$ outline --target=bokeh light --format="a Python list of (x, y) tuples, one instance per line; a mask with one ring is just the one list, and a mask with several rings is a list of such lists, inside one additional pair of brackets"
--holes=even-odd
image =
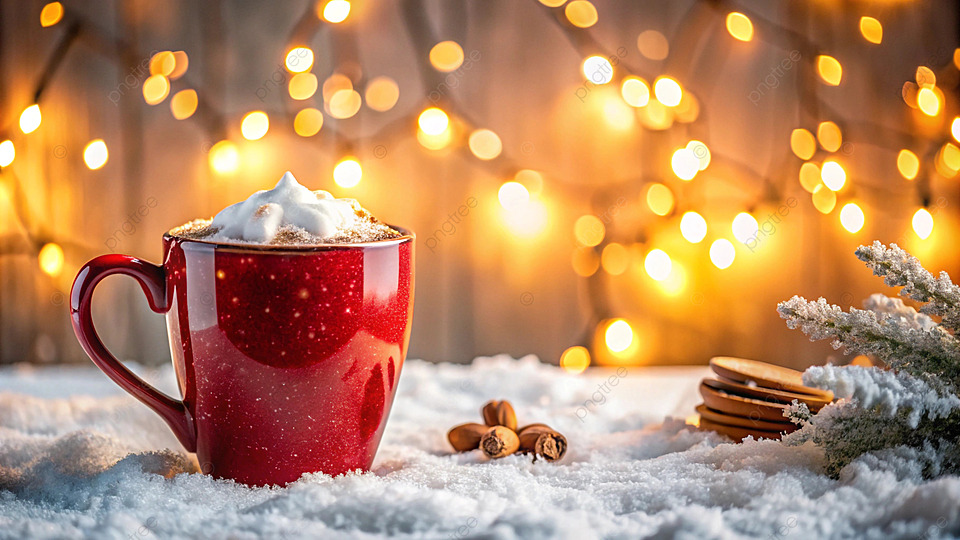
[(46, 243), (41, 248), (38, 254), (38, 262), (39, 266), (43, 272), (53, 277), (59, 276), (64, 268), (65, 256), (62, 247), (55, 243)]
[(822, 148), (829, 152), (836, 152), (842, 147), (842, 134), (836, 123), (829, 121), (825, 121), (818, 124), (817, 138)]
[(566, 349), (562, 354), (560, 360), (560, 367), (568, 373), (577, 374), (582, 373), (590, 365), (591, 361), (590, 353), (585, 347), (579, 346), (574, 346)]
[(613, 242), (604, 247), (601, 256), (601, 264), (605, 272), (615, 276), (623, 274), (629, 266), (630, 258), (630, 254), (626, 247), (619, 243)]
[(323, 116), (322, 112), (315, 108), (305, 108), (298, 112), (294, 119), (294, 129), (297, 134), (303, 137), (309, 137), (314, 135), (319, 132), (323, 124)]
[(0, 143), (0, 167), (7, 167), (14, 161), (16, 153), (14, 143), (10, 140), (5, 140)]
[(862, 35), (868, 42), (875, 44), (879, 44), (882, 42), (883, 30), (881, 23), (875, 18), (867, 16), (861, 16), (859, 27)]
[(332, 73), (324, 82), (322, 88), (323, 99), (325, 102), (329, 102), (335, 93), (341, 90), (349, 90), (353, 89), (353, 85), (351, 79), (342, 73)]
[(236, 145), (232, 142), (227, 140), (221, 140), (212, 146), (209, 152), (208, 159), (210, 168), (216, 173), (221, 175), (225, 175), (233, 173), (237, 171), (239, 166), (239, 152)]
[(744, 212), (740, 212), (734, 218), (731, 227), (733, 235), (738, 241), (745, 244), (751, 239), (756, 238), (759, 231), (759, 225), (756, 219), (750, 213)]
[(346, 188), (352, 188), (356, 186), (360, 183), (362, 176), (362, 168), (359, 162), (355, 158), (349, 157), (338, 162), (333, 171), (333, 177), (336, 184), (341, 187)]
[(389, 77), (385, 76), (381, 76), (373, 79), (367, 84), (365, 92), (365, 98), (367, 106), (376, 111), (383, 112), (392, 109), (399, 99), (399, 87), (396, 81)]
[(334, 24), (343, 22), (348, 16), (350, 12), (351, 6), (350, 2), (346, 0), (331, 0), (324, 5), (323, 5), (321, 13), (322, 18), (329, 22)]
[(42, 8), (40, 16), (41, 27), (49, 27), (58, 23), (62, 18), (64, 13), (64, 9), (61, 2), (52, 2), (47, 4)]
[(421, 131), (428, 135), (439, 135), (448, 129), (449, 123), (449, 118), (444, 111), (436, 107), (432, 107), (425, 110), (421, 113), (418, 119), (418, 123)]
[(509, 211), (519, 211), (524, 209), (530, 201), (530, 193), (524, 185), (515, 181), (509, 181), (502, 184), (498, 191), (498, 199), (502, 207)]
[(728, 240), (723, 237), (714, 241), (711, 245), (709, 255), (712, 263), (718, 268), (722, 270), (727, 268), (733, 264), (736, 254), (735, 246)]
[(791, 131), (790, 145), (793, 152), (797, 157), (803, 160), (809, 160), (814, 154), (816, 150), (816, 141), (812, 133), (806, 129), (798, 128)]
[(329, 101), (328, 106), (330, 115), (334, 118), (339, 119), (345, 119), (354, 116), (360, 109), (362, 105), (362, 99), (359, 93), (352, 89), (344, 89), (336, 91)]
[(429, 60), (432, 66), (439, 71), (444, 72), (449, 72), (454, 71), (460, 67), (464, 60), (464, 53), (462, 48), (456, 41), (442, 41), (433, 46), (429, 52)]
[(153, 55), (149, 63), (149, 70), (152, 75), (158, 75), (169, 76), (174, 70), (176, 66), (176, 59), (174, 55), (171, 51), (162, 51)]
[(912, 226), (914, 231), (920, 239), (924, 240), (928, 238), (932, 232), (934, 227), (934, 219), (930, 212), (924, 208), (919, 208), (913, 216), (912, 221)]
[(855, 203), (848, 203), (841, 208), (840, 215), (841, 224), (848, 232), (853, 233), (859, 232), (863, 228), (865, 221), (864, 211)]
[(754, 29), (752, 22), (746, 15), (738, 12), (730, 12), (726, 18), (726, 27), (728, 32), (736, 39), (747, 43), (753, 39)]
[(604, 338), (606, 346), (610, 351), (616, 353), (625, 351), (632, 345), (634, 338), (634, 333), (632, 328), (626, 320), (622, 319), (614, 319), (608, 325), (604, 333)]
[(823, 82), (828, 85), (833, 86), (837, 86), (841, 83), (842, 77), (842, 67), (839, 61), (834, 57), (826, 55), (821, 55), (817, 57), (817, 70)]
[(691, 149), (686, 148), (682, 148), (676, 150), (673, 154), (671, 160), (671, 166), (675, 175), (682, 180), (688, 181), (694, 178), (700, 169), (700, 161)]
[(582, 73), (587, 80), (597, 85), (602, 85), (610, 82), (613, 78), (613, 67), (608, 59), (602, 56), (595, 55), (586, 58), (582, 64)]
[(646, 201), (648, 206), (653, 213), (659, 216), (665, 216), (671, 212), (675, 203), (675, 198), (670, 188), (663, 184), (659, 183), (652, 183), (649, 187), (646, 194)]
[(161, 103), (169, 95), (170, 87), (167, 77), (161, 74), (156, 74), (149, 77), (142, 83), (142, 92), (145, 102), (150, 105), (155, 105)]
[(621, 84), (621, 95), (625, 102), (629, 105), (637, 108), (646, 106), (649, 102), (650, 92), (648, 85), (643, 79), (636, 77), (626, 77)]
[(300, 73), (308, 71), (312, 67), (314, 60), (314, 53), (309, 47), (297, 47), (290, 50), (285, 57), (285, 65), (287, 70), (293, 73)]
[(598, 21), (598, 14), (594, 5), (590, 2), (586, 0), (573, 0), (566, 5), (565, 10), (565, 15), (571, 24), (580, 28), (587, 28), (592, 26)]
[(680, 228), (682, 236), (688, 241), (692, 243), (699, 243), (704, 239), (708, 231), (708, 226), (706, 220), (698, 213), (694, 211), (688, 211), (683, 214), (680, 223)]
[(244, 138), (251, 141), (258, 140), (265, 136), (269, 129), (269, 119), (267, 114), (261, 111), (254, 111), (246, 114), (242, 119), (241, 124), (241, 133)]
[(585, 247), (581, 246), (576, 248), (573, 252), (571, 263), (575, 273), (582, 277), (588, 277), (594, 274), (599, 269), (600, 263), (600, 259), (595, 250), (591, 247)]
[(667, 253), (660, 249), (652, 249), (646, 256), (644, 260), (644, 269), (651, 279), (658, 281), (665, 280), (670, 274), (672, 266), (672, 261)]
[(836, 193), (825, 186), (824, 184), (820, 183), (814, 189), (811, 195), (811, 199), (814, 206), (818, 211), (824, 214), (829, 214), (835, 208), (837, 201)]
[(821, 179), (824, 185), (831, 190), (838, 191), (844, 187), (846, 180), (846, 173), (842, 166), (837, 161), (829, 160), (824, 162), (821, 168)]
[(664, 76), (655, 79), (654, 86), (654, 94), (659, 102), (668, 107), (676, 107), (681, 101), (683, 92), (679, 83), (674, 78)]
[(929, 116), (935, 116), (939, 113), (941, 105), (939, 97), (935, 91), (931, 88), (923, 87), (925, 88), (920, 88), (917, 94), (917, 106), (923, 113)]
[(502, 150), (502, 142), (498, 135), (494, 132), (488, 129), (477, 129), (470, 134), (468, 140), (468, 145), (473, 155), (482, 160), (491, 160), (499, 156)]
[(804, 190), (810, 193), (813, 193), (817, 186), (822, 185), (820, 166), (812, 162), (806, 162), (801, 165), (799, 176), (800, 183)]
[(94, 170), (100, 169), (107, 163), (109, 155), (108, 149), (103, 139), (94, 139), (85, 146), (83, 153), (83, 158), (86, 165), (89, 169)]
[(192, 116), (197, 109), (198, 103), (198, 96), (195, 90), (191, 89), (185, 89), (174, 94), (171, 99), (170, 106), (171, 112), (175, 119), (180, 120), (186, 119)]
[(908, 180), (911, 180), (915, 179), (919, 171), (920, 162), (918, 156), (913, 152), (907, 149), (901, 149), (897, 158), (897, 166), (898, 170), (903, 177)]
[(640, 53), (648, 59), (658, 61), (666, 59), (669, 53), (669, 43), (665, 36), (660, 32), (656, 30), (647, 30), (640, 33), (637, 40), (637, 46)]
[(598, 245), (603, 241), (605, 234), (605, 227), (603, 222), (597, 216), (586, 214), (577, 219), (574, 225), (574, 234), (577, 241), (581, 246), (592, 247)]
[(295, 100), (305, 100), (310, 98), (316, 93), (318, 86), (318, 78), (312, 73), (307, 72), (295, 74), (291, 77), (288, 86), (288, 91), (291, 98)]
[(21, 130), (24, 134), (28, 134), (38, 129), (41, 124), (42, 118), (41, 112), (38, 104), (34, 104), (23, 110), (19, 118), (19, 125)]

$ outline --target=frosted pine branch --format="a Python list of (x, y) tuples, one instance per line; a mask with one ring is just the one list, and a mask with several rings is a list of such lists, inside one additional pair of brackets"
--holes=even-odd
[(913, 307), (906, 305), (900, 298), (892, 298), (882, 294), (874, 293), (864, 301), (864, 308), (880, 315), (887, 314), (897, 316), (901, 325), (920, 330), (929, 330), (934, 328), (937, 324), (932, 318), (925, 314), (917, 312)]
[(871, 246), (860, 246), (855, 252), (857, 257), (866, 263), (875, 275), (884, 277), (885, 284), (894, 287), (903, 287), (899, 294), (928, 304), (921, 308), (921, 312), (940, 316), (945, 327), (952, 330), (960, 329), (960, 288), (952, 282), (947, 272), (941, 272), (938, 278), (924, 268), (917, 259), (893, 243), (888, 248), (876, 240)]

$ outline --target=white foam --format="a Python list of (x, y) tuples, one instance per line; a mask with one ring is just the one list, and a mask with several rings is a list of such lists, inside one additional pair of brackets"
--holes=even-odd
[(270, 243), (282, 227), (289, 226), (299, 228), (322, 240), (332, 238), (339, 231), (353, 227), (359, 222), (353, 199), (336, 199), (328, 191), (312, 191), (300, 184), (290, 172), (286, 172), (273, 189), (258, 191), (245, 200), (227, 207), (214, 217), (210, 227), (217, 229), (216, 238), (259, 243)]

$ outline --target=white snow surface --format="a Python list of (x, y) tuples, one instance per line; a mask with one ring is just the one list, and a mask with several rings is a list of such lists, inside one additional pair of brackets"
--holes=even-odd
[[(252, 488), (196, 473), (196, 465), (157, 416), (118, 389), (93, 367), (41, 368), (16, 367), (0, 369), (0, 538), (213, 538), (217, 539), (296, 538), (590, 538), (939, 538), (960, 536), (960, 477), (922, 480), (915, 465), (895, 451), (856, 460), (835, 480), (820, 473), (821, 454), (813, 446), (787, 447), (773, 440), (730, 444), (715, 434), (696, 431), (682, 422), (699, 400), (695, 389), (706, 368), (631, 368), (572, 375), (528, 357), (518, 360), (502, 356), (478, 359), (468, 366), (408, 361), (404, 367), (396, 401), (373, 470), (336, 477), (310, 473), (286, 487)], [(571, 447), (561, 463), (546, 463), (517, 455), (490, 462), (476, 453), (452, 454), (444, 435), (450, 426), (479, 419), (479, 407), (486, 399), (511, 399), (522, 422), (547, 422), (566, 435)], [(166, 390), (174, 388), (172, 370), (137, 370)]]

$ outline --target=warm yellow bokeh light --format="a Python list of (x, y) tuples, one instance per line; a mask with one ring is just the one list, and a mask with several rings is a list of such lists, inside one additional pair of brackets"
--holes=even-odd
[(389, 77), (385, 76), (381, 76), (373, 79), (367, 84), (365, 91), (365, 98), (367, 106), (377, 111), (382, 112), (391, 109), (397, 102), (399, 98), (399, 87), (396, 81)]
[(209, 152), (208, 160), (210, 168), (215, 172), (222, 175), (230, 174), (237, 171), (239, 164), (239, 153), (237, 147), (233, 142), (226, 140), (222, 140), (213, 145)]
[(332, 73), (324, 82), (322, 88), (323, 99), (325, 102), (329, 102), (335, 93), (341, 90), (349, 90), (353, 89), (353, 85), (351, 79), (342, 73)]
[(829, 152), (836, 152), (842, 147), (842, 134), (837, 124), (830, 121), (825, 121), (818, 124), (817, 138), (822, 148)]
[(62, 19), (64, 12), (64, 8), (60, 2), (52, 2), (45, 5), (41, 11), (40, 17), (41, 27), (47, 27), (52, 26), (58, 23)]
[(356, 186), (360, 183), (362, 176), (362, 168), (359, 162), (354, 158), (344, 158), (336, 165), (333, 171), (333, 177), (336, 184), (341, 187), (346, 188), (351, 188)]
[(494, 132), (488, 129), (477, 129), (472, 132), (468, 139), (468, 145), (472, 153), (478, 158), (484, 160), (491, 160), (499, 156), (502, 150), (502, 142), (498, 135)]
[(594, 55), (586, 58), (583, 62), (581, 68), (582, 73), (586, 80), (597, 85), (601, 85), (609, 83), (613, 78), (613, 66), (607, 58), (598, 55)]
[(244, 138), (251, 141), (258, 140), (266, 135), (269, 129), (269, 119), (267, 114), (261, 111), (254, 111), (245, 115), (241, 122), (241, 133)]
[(646, 194), (646, 202), (651, 211), (657, 215), (664, 216), (671, 212), (675, 203), (675, 198), (670, 188), (663, 184), (659, 183), (652, 183), (649, 187)]
[(951, 124), (951, 133), (956, 142), (957, 141), (960, 142), (960, 117), (955, 117)]
[(38, 262), (39, 266), (43, 272), (53, 277), (59, 276), (62, 272), (65, 260), (64, 252), (60, 245), (53, 243), (47, 243), (41, 247), (38, 256)]
[(934, 220), (932, 214), (924, 208), (919, 208), (912, 218), (912, 226), (914, 231), (920, 239), (924, 240), (928, 238), (932, 232), (934, 227)]
[(682, 236), (688, 241), (692, 243), (699, 243), (704, 239), (708, 231), (707, 221), (698, 213), (693, 211), (689, 211), (683, 214), (680, 223), (680, 228)]
[(756, 219), (750, 213), (742, 212), (736, 215), (732, 222), (731, 229), (734, 237), (740, 242), (745, 244), (751, 239), (755, 239), (759, 231), (759, 225)]
[(566, 349), (562, 354), (560, 360), (560, 367), (567, 372), (573, 374), (577, 374), (581, 373), (590, 365), (591, 361), (590, 353), (585, 347), (579, 346), (575, 346)]
[(331, 116), (338, 119), (345, 119), (354, 116), (360, 109), (362, 105), (362, 99), (359, 93), (352, 89), (343, 89), (334, 93), (328, 103), (328, 109)]
[(172, 53), (175, 59), (175, 66), (172, 72), (168, 76), (169, 79), (176, 80), (187, 72), (189, 65), (189, 58), (186, 52), (181, 50), (182, 51), (175, 51)]
[(931, 88), (924, 87), (919, 89), (917, 93), (917, 106), (923, 113), (929, 116), (935, 116), (939, 113), (941, 105), (939, 97), (935, 91)]
[(714, 241), (711, 245), (709, 255), (712, 263), (719, 269), (725, 269), (733, 264), (736, 254), (735, 246), (727, 239), (721, 238)]
[(665, 294), (669, 296), (676, 296), (685, 289), (687, 281), (687, 275), (683, 266), (675, 262), (672, 265), (671, 271), (667, 278), (657, 282), (658, 288)]
[(842, 166), (836, 161), (829, 160), (824, 162), (821, 169), (821, 180), (826, 187), (833, 191), (839, 191), (845, 185), (846, 179), (846, 173)]
[(188, 118), (194, 114), (197, 109), (198, 103), (198, 96), (195, 90), (191, 89), (185, 89), (174, 94), (171, 99), (170, 106), (171, 112), (175, 119), (182, 120)]
[(605, 122), (612, 128), (619, 131), (627, 131), (634, 127), (636, 119), (632, 109), (621, 100), (611, 96), (604, 101), (602, 112)]
[(155, 105), (161, 103), (169, 95), (170, 87), (167, 77), (161, 74), (149, 76), (143, 83), (142, 91), (145, 102), (150, 105)]
[(604, 247), (601, 256), (601, 263), (604, 271), (611, 275), (621, 275), (627, 270), (630, 260), (630, 254), (626, 247), (619, 243), (613, 242)]
[(693, 122), (698, 118), (700, 109), (699, 102), (690, 92), (683, 92), (680, 102), (676, 107), (674, 112), (677, 120), (683, 123), (689, 123)]
[(806, 129), (800, 128), (792, 130), (790, 141), (791, 149), (796, 156), (803, 160), (809, 160), (814, 154), (816, 150), (816, 141), (812, 133)]
[(293, 75), (290, 79), (288, 89), (290, 97), (295, 100), (305, 100), (310, 98), (315, 94), (318, 87), (318, 78), (312, 73), (306, 72)]
[(859, 231), (863, 228), (865, 221), (865, 217), (861, 208), (855, 203), (848, 203), (841, 208), (840, 215), (840, 221), (842, 226), (850, 233), (855, 233)]
[(604, 338), (607, 348), (612, 352), (617, 353), (625, 351), (630, 347), (634, 339), (634, 333), (632, 328), (626, 320), (620, 319), (614, 319), (607, 327), (604, 333)]
[(19, 125), (21, 130), (24, 134), (28, 134), (36, 130), (40, 126), (42, 119), (41, 111), (38, 104), (34, 104), (23, 110), (19, 118)]
[(436, 135), (431, 135), (426, 133), (421, 130), (417, 130), (417, 139), (421, 146), (430, 150), (440, 150), (447, 147), (452, 140), (452, 129), (447, 129)]
[(690, 140), (685, 148), (689, 151), (693, 153), (694, 157), (698, 160), (698, 170), (701, 171), (705, 170), (709, 165), (711, 161), (711, 153), (708, 146), (703, 142), (696, 140)]
[(321, 14), (322, 18), (331, 23), (339, 23), (344, 21), (348, 17), (351, 6), (350, 2), (346, 0), (331, 0), (324, 5), (323, 4), (322, 12), (319, 8), (318, 11)]
[(814, 189), (811, 195), (812, 202), (815, 208), (820, 212), (824, 214), (829, 214), (835, 208), (837, 201), (836, 193), (820, 183)]
[(594, 5), (590, 2), (586, 0), (573, 0), (566, 5), (565, 10), (565, 14), (570, 23), (580, 28), (587, 28), (594, 25), (598, 19), (598, 14)]
[(944, 166), (955, 174), (960, 168), (960, 148), (951, 143), (945, 143), (939, 153), (940, 160)]
[(567, 0), (539, 0), (542, 5), (549, 7), (558, 7), (563, 5), (566, 1)]
[(936, 85), (936, 76), (932, 69), (922, 65), (917, 67), (915, 74), (915, 79), (918, 86), (922, 88), (928, 88), (933, 89)]
[(658, 131), (667, 129), (673, 124), (674, 118), (674, 110), (664, 105), (659, 101), (655, 99), (650, 101), (646, 107), (638, 109), (637, 114), (643, 126), (648, 129)]
[(595, 250), (591, 247), (577, 247), (574, 251), (572, 257), (572, 266), (576, 274), (582, 277), (588, 277), (594, 274), (598, 270), (600, 263), (600, 259)]
[(149, 71), (151, 75), (158, 75), (169, 76), (174, 70), (176, 66), (176, 59), (174, 55), (171, 51), (162, 51), (153, 55), (149, 64)]
[(913, 152), (907, 149), (901, 149), (897, 158), (897, 167), (900, 173), (905, 179), (910, 180), (915, 179), (919, 171), (920, 162), (918, 156)]
[(824, 83), (831, 86), (838, 86), (842, 79), (842, 67), (838, 60), (831, 56), (825, 55), (821, 55), (817, 57), (817, 68), (820, 76)]
[(448, 129), (449, 123), (449, 118), (444, 111), (436, 107), (432, 107), (425, 110), (421, 113), (418, 119), (418, 123), (421, 131), (428, 135), (439, 135)]
[(822, 185), (821, 180), (821, 172), (819, 166), (812, 162), (806, 162), (801, 165), (799, 176), (800, 183), (804, 190), (810, 193), (813, 193), (817, 186)]
[(300, 73), (308, 71), (312, 67), (314, 60), (314, 54), (311, 48), (305, 47), (297, 47), (290, 50), (285, 57), (285, 65), (287, 70), (293, 73)]
[(531, 200), (523, 212), (501, 211), (501, 217), (508, 230), (515, 236), (529, 238), (535, 237), (545, 231), (548, 223), (548, 214), (546, 206), (542, 201), (536, 200)]
[(656, 30), (647, 30), (640, 33), (637, 40), (637, 45), (638, 49), (643, 56), (651, 60), (663, 60), (669, 55), (669, 43), (666, 37), (660, 32)]
[(14, 143), (10, 140), (5, 140), (0, 143), (0, 167), (7, 167), (14, 161), (16, 153)]
[(754, 30), (752, 22), (746, 15), (738, 12), (730, 12), (726, 18), (726, 27), (731, 36), (740, 41), (748, 42), (752, 40), (754, 34)]
[(605, 228), (604, 223), (594, 215), (586, 214), (577, 219), (574, 225), (574, 234), (577, 241), (581, 246), (592, 247), (598, 245), (603, 241), (605, 234)]
[(860, 32), (867, 41), (874, 44), (880, 44), (882, 41), (883, 29), (881, 23), (875, 18), (867, 16), (862, 16), (859, 23)]
[(656, 281), (661, 281), (667, 279), (672, 269), (672, 261), (668, 254), (662, 250), (658, 249), (653, 249), (648, 253), (644, 259), (644, 268), (649, 277)]
[(454, 71), (460, 67), (464, 60), (464, 53), (462, 48), (457, 42), (448, 40), (440, 42), (433, 46), (429, 52), (429, 60), (432, 66), (439, 71), (444, 72), (449, 72)]
[(676, 107), (681, 101), (683, 92), (679, 83), (671, 77), (663, 76), (654, 80), (654, 93), (657, 100), (667, 107)]
[(671, 159), (671, 166), (675, 175), (682, 180), (688, 181), (694, 178), (700, 169), (700, 161), (691, 149), (685, 148), (681, 148), (674, 152)]
[(309, 137), (314, 135), (319, 132), (323, 124), (323, 116), (322, 112), (315, 108), (305, 108), (298, 112), (294, 119), (294, 129), (297, 134), (303, 137)]
[(530, 193), (524, 185), (518, 182), (513, 181), (509, 181), (502, 184), (498, 191), (498, 199), (501, 205), (505, 210), (512, 211), (523, 211), (530, 201)]
[(85, 163), (89, 169), (94, 170), (100, 169), (107, 163), (109, 155), (108, 149), (103, 139), (96, 139), (89, 142), (84, 148), (83, 157)]
[(522, 169), (517, 172), (514, 177), (515, 181), (523, 185), (532, 193), (540, 193), (543, 188), (543, 175), (537, 171), (529, 169)]

